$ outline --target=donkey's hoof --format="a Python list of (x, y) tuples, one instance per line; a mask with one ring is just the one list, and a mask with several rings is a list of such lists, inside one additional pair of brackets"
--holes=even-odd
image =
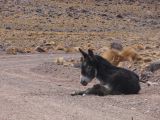
[(73, 96), (78, 95), (76, 94), (78, 93), (74, 92), (69, 95)]
[(71, 96), (79, 95), (83, 95), (85, 93), (82, 91), (76, 91), (72, 93), (71, 92)]

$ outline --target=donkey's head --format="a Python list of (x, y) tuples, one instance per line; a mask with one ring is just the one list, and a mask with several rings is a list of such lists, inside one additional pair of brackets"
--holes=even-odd
[(96, 59), (94, 55), (92, 50), (89, 49), (88, 52), (88, 54), (82, 50), (80, 48), (79, 50), (81, 53), (83, 57), (82, 57), (81, 72), (80, 83), (84, 86), (85, 86), (90, 82), (96, 77), (96, 71), (97, 73), (96, 68)]

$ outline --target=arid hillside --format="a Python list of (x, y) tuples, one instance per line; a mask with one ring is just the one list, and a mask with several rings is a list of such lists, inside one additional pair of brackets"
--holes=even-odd
[(140, 43), (144, 44), (155, 45), (159, 44), (160, 18), (160, 6), (158, 0), (150, 1), (141, 0), (137, 1), (123, 0), (119, 1), (91, 0), (52, 0), (0, 0), (0, 41), (5, 42), (11, 44), (15, 46), (35, 46), (44, 40), (48, 41), (52, 41), (59, 42), (66, 45), (71, 46), (80, 45), (80, 43), (85, 43), (89, 41), (93, 42), (97, 47), (106, 46), (113, 40), (118, 40), (126, 44)]

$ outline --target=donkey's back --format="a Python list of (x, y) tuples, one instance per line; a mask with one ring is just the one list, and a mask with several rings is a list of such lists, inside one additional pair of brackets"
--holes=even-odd
[(140, 89), (139, 76), (135, 73), (133, 72), (123, 68), (116, 67), (113, 74), (111, 74), (111, 79), (109, 81), (110, 86), (111, 84), (112, 91), (119, 92), (125, 94), (136, 94), (140, 91), (141, 87)]
[(111, 92), (115, 93), (130, 94), (137, 94), (140, 90), (139, 76), (137, 74), (132, 71), (125, 69), (126, 68), (117, 67), (111, 64), (106, 60), (101, 57), (96, 55), (97, 65), (97, 77), (101, 82), (102, 84), (107, 85), (108, 85), (111, 90)]

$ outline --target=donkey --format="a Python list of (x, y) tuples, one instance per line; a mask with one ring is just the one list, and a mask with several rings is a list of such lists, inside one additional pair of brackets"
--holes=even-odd
[(140, 87), (139, 80), (139, 76), (135, 73), (129, 70), (123, 68), (117, 67), (108, 62), (107, 60), (98, 55), (94, 55), (93, 51), (89, 49), (88, 52), (88, 54), (81, 49), (79, 49), (83, 57), (81, 67), (81, 72), (80, 83), (84, 86), (85, 86), (95, 78), (100, 81), (100, 84), (97, 84), (92, 87), (93, 88), (88, 88), (87, 90), (83, 91), (76, 91), (76, 92), (71, 94), (72, 96), (77, 95), (88, 95), (92, 94), (102, 96), (110, 94), (133, 94), (138, 94), (141, 88)]

